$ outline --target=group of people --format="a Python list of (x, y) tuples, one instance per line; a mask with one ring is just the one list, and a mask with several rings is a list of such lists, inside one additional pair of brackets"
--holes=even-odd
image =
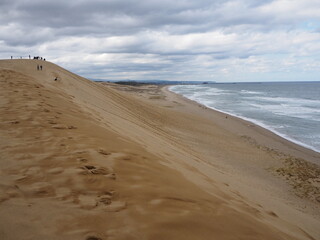
[[(27, 58), (31, 59), (31, 55), (27, 56), (29, 57), (21, 57), (23, 56), (17, 57), (11, 56), (11, 59), (17, 58), (17, 59), (21, 58), (19, 59)], [(34, 56), (33, 59), (41, 60), (46, 61), (46, 59), (42, 57), (38, 56)]]
[[(46, 61), (46, 59), (42, 57), (38, 56), (34, 56), (33, 59), (41, 60)], [(30, 60), (30, 56), (29, 54), (29, 58)]]

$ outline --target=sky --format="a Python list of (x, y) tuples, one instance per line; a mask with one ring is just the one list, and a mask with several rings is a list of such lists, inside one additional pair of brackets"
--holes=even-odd
[(320, 81), (320, 0), (314, 0), (110, 0), (49, 0), (0, 0), (0, 59), (7, 59), (11, 57), (43, 56), (48, 60), (82, 76), (93, 79), (122, 80), (122, 79), (145, 80), (159, 79), (166, 80), (234, 82), (267, 81)]

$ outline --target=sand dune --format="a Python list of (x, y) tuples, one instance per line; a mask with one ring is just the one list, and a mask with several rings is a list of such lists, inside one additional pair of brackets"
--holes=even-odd
[[(319, 189), (318, 165), (309, 164), (319, 158), (319, 154), (290, 143), (264, 130), (234, 118), (225, 119), (224, 115), (212, 111), (155, 86), (144, 86), (139, 88), (95, 83), (72, 73), (52, 63), (38, 60), (0, 60), (0, 67), (0, 181), (0, 239), (82, 239), (86, 240), (109, 239), (313, 239), (320, 239)], [(297, 168), (300, 174), (295, 174), (292, 166), (297, 163), (296, 159), (302, 162)], [(38, 63), (43, 66), (42, 70), (37, 70)]]

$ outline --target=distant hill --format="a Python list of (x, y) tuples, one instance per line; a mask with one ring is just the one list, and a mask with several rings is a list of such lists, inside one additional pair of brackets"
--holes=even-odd
[(161, 80), (119, 80), (112, 80), (94, 79), (90, 79), (96, 82), (110, 82), (119, 84), (130, 85), (152, 84), (159, 85), (190, 85), (207, 84), (211, 84), (216, 82), (212, 81), (179, 81)]

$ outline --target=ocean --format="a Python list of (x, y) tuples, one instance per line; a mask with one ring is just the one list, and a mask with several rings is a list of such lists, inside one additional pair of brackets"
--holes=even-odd
[(314, 150), (320, 153), (320, 82), (294, 82), (286, 83), (235, 83), (192, 85), (178, 85), (170, 87), (170, 91), (177, 93), (202, 104), (208, 107), (252, 122), (272, 131), (277, 134), (291, 141), (303, 146)]

